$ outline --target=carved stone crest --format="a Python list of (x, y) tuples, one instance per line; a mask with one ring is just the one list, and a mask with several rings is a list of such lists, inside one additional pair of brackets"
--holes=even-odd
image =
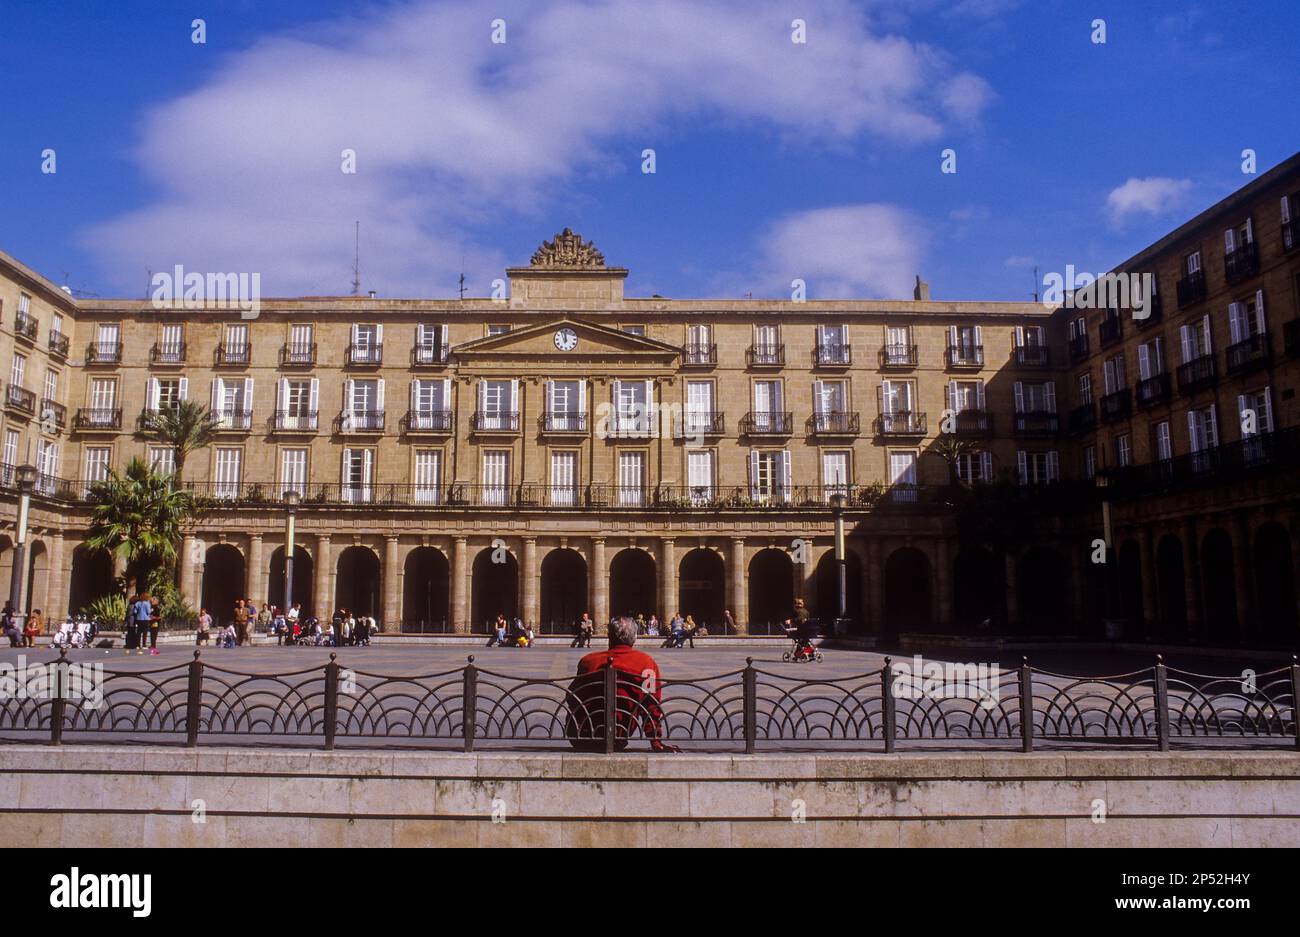
[(582, 267), (600, 268), (606, 266), (603, 254), (595, 248), (593, 244), (566, 227), (551, 240), (545, 241), (533, 255), (530, 264), (535, 267), (559, 267), (563, 268)]

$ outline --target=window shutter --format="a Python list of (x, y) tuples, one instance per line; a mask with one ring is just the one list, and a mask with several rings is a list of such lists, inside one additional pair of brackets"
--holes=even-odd
[(782, 472), (780, 482), (782, 496), (782, 500), (790, 498), (791, 480), (791, 454), (789, 450), (782, 450)]
[(346, 486), (349, 480), (348, 477), (349, 468), (352, 460), (351, 456), (352, 450), (345, 447), (343, 451), (340, 477), (340, 481), (342, 485)]
[(449, 347), (448, 340), (448, 327), (445, 323), (439, 326), (439, 335), (440, 347), (444, 354)]
[(1245, 239), (1247, 244), (1253, 243), (1253, 226), (1252, 219), (1248, 217), (1246, 221), (1246, 232)]
[(992, 453), (986, 450), (980, 454), (981, 464), (981, 480), (987, 482), (992, 481)]
[(354, 323), (351, 327), (351, 344), (355, 346), (358, 344), (359, 330), (359, 326)]
[(612, 412), (617, 424), (617, 419), (621, 416), (619, 408), (620, 406), (620, 398), (621, 380), (615, 380), (611, 381), (611, 396)]
[(1217, 404), (1211, 404), (1210, 408), (1210, 418), (1207, 425), (1206, 438), (1208, 446), (1212, 448), (1218, 446), (1217, 422)]
[(517, 414), (519, 410), (519, 405), (518, 401), (519, 395), (519, 379), (512, 379), (510, 387), (510, 407), (509, 409), (511, 414)]
[(276, 389), (276, 413), (283, 413), (287, 411), (287, 406), (289, 397), (288, 390), (288, 380), (283, 378), (277, 382)]
[(1258, 334), (1263, 335), (1265, 330), (1264, 293), (1262, 289), (1256, 291), (1256, 330)]
[(982, 330), (980, 326), (975, 326), (974, 331), (974, 339), (977, 347), (982, 347)]
[(354, 379), (347, 379), (344, 383), (344, 399), (343, 410), (350, 415), (353, 411), (354, 393)]
[(1271, 406), (1271, 388), (1267, 385), (1262, 392), (1263, 407), (1265, 419), (1259, 423), (1262, 432), (1273, 433), (1273, 420)]
[(373, 461), (374, 451), (369, 449), (362, 450), (363, 468), (363, 482), (368, 488), (373, 482)]
[(1015, 347), (1020, 348), (1024, 347), (1024, 330), (1022, 326), (1016, 326), (1014, 330), (1014, 341)]
[(1204, 350), (1206, 355), (1212, 354), (1213, 351), (1211, 341), (1212, 332), (1210, 316), (1208, 314), (1203, 317)]
[(1242, 340), (1241, 317), (1241, 304), (1233, 301), (1229, 306), (1230, 340), (1233, 345)]
[(549, 380), (545, 382), (544, 413), (555, 413), (555, 395), (554, 391), (555, 385), (554, 381)]
[(1150, 350), (1147, 344), (1143, 344), (1138, 346), (1139, 376), (1140, 380), (1148, 380), (1152, 375), (1150, 357)]
[(311, 414), (314, 415), (318, 413), (319, 378), (312, 378), (310, 383), (309, 400), (309, 409)]
[(419, 379), (413, 379), (410, 384), (409, 392), (410, 396), (409, 401), (409, 409), (413, 414), (419, 411)]
[(375, 331), (375, 341), (376, 345), (382, 345), (383, 337), (383, 328), (382, 324), (377, 324)]
[(1017, 465), (1019, 484), (1024, 485), (1028, 483), (1027, 456), (1026, 452), (1022, 450), (1018, 450), (1016, 455), (1017, 457)]
[(253, 401), (254, 379), (250, 377), (244, 379), (243, 390), (243, 398), (242, 405), (244, 413), (251, 413), (253, 406)]
[(178, 399), (183, 401), (188, 400), (188, 377), (180, 377), (178, 387)]
[(1230, 228), (1224, 231), (1225, 253), (1232, 253), (1235, 249), (1235, 233), (1233, 229)]
[(823, 395), (823, 382), (819, 380), (814, 382), (813, 387), (813, 401), (815, 414), (823, 414), (825, 407), (825, 403)]
[(150, 377), (147, 382), (147, 392), (148, 408), (156, 411), (159, 407), (159, 382), (157, 378)]
[(1045, 383), (1046, 404), (1049, 413), (1057, 413), (1056, 405), (1055, 381), (1049, 381)]
[(586, 397), (587, 383), (586, 379), (579, 379), (578, 384), (578, 415), (585, 416), (587, 408)]
[(385, 380), (381, 378), (377, 380), (376, 404), (375, 408), (378, 413), (383, 413), (385, 409)]
[(223, 379), (219, 378), (213, 378), (211, 392), (211, 403), (210, 408), (212, 413), (216, 414), (220, 413), (220, 405), (223, 394)]
[(750, 455), (750, 486), (751, 498), (758, 498), (760, 494), (759, 487), (759, 455), (758, 451), (752, 449)]
[(485, 405), (486, 397), (486, 381), (480, 379), (477, 386), (477, 399), (476, 410), (481, 414), (486, 411)]
[(957, 399), (956, 382), (950, 380), (945, 389), (945, 409), (950, 411), (957, 412)]
[(1048, 482), (1059, 481), (1059, 454), (1057, 450), (1049, 450), (1047, 454), (1047, 464)]
[(1192, 335), (1190, 327), (1185, 324), (1180, 327), (1180, 338), (1182, 361), (1185, 364), (1192, 360), (1193, 355), (1192, 340)]
[(1283, 224), (1287, 224), (1291, 221), (1290, 198), (1289, 196), (1283, 196), (1281, 199), (1281, 220)]
[(1203, 448), (1203, 444), (1201, 440), (1200, 428), (1196, 412), (1189, 410), (1187, 414), (1188, 427), (1190, 450), (1193, 452), (1198, 452)]
[(977, 382), (976, 386), (977, 396), (977, 408), (981, 411), (985, 411), (985, 387), (984, 382), (982, 379)]
[[(1239, 418), (1239, 424), (1242, 428), (1242, 436), (1255, 435), (1245, 431), (1245, 413), (1249, 408), (1248, 403), (1248, 399), (1246, 395), (1238, 395), (1237, 400), (1237, 411)], [(1258, 433), (1258, 422), (1260, 415), (1256, 413), (1256, 430)]]
[(958, 345), (958, 331), (956, 326), (949, 326), (949, 349), (955, 349)]
[(1014, 384), (1015, 412), (1019, 413), (1024, 413), (1024, 399), (1023, 382), (1017, 380)]

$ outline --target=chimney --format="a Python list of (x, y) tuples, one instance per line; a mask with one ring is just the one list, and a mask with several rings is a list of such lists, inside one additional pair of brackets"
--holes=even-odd
[(929, 290), (929, 284), (921, 280), (920, 276), (917, 275), (914, 290), (914, 300), (919, 301), (929, 301), (930, 297)]
[(368, 297), (372, 300), (376, 298), (376, 290), (368, 290)]

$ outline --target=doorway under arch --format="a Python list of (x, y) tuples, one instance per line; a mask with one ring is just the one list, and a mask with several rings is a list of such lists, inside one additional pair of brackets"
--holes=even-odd
[(726, 591), (726, 577), (724, 560), (715, 551), (705, 548), (696, 548), (685, 554), (679, 563), (679, 608), (683, 615), (692, 615), (697, 625), (706, 626), (711, 634), (722, 634), (724, 629), (723, 620)]
[(748, 589), (749, 633), (754, 634), (767, 634), (780, 632), (783, 622), (792, 616), (794, 597), (794, 565), (789, 554), (783, 550), (775, 548), (766, 548), (755, 554), (750, 560), (748, 570)]
[(588, 611), (588, 581), (586, 560), (576, 551), (568, 548), (559, 548), (547, 553), (540, 566), (540, 616), (539, 627), (542, 633), (570, 634), (583, 613)]
[[(382, 587), (380, 561), (374, 551), (365, 546), (355, 545), (343, 550), (339, 555), (336, 568), (335, 608), (323, 611), (318, 617), (325, 618), (339, 608), (345, 608), (353, 615), (367, 615), (379, 619), (382, 612)], [(388, 627), (391, 623), (383, 622)]]
[[(480, 551), (475, 558), (472, 567), (472, 607), (471, 630), (476, 633), (490, 633), (492, 623), (498, 614), (504, 615), (509, 622), (518, 616), (519, 603), (519, 569), (517, 560), (511, 552), (503, 548), (490, 547)], [(501, 562), (493, 562), (494, 555)]]
[(216, 624), (224, 625), (233, 621), (234, 608), (237, 600), (244, 597), (245, 581), (245, 562), (242, 554), (234, 545), (218, 543), (206, 548), (201, 591), (201, 607), (206, 608)]
[(885, 627), (888, 633), (895, 634), (905, 631), (929, 631), (933, 625), (931, 565), (925, 553), (915, 547), (902, 547), (891, 553), (886, 562), (884, 571)]
[(436, 547), (422, 546), (412, 550), (407, 554), (403, 567), (403, 592), (400, 631), (416, 633), (440, 633), (450, 631), (450, 605), (449, 601), (450, 567), (446, 556)]
[[(646, 551), (628, 547), (615, 555), (610, 565), (610, 612), (612, 616), (627, 615), (634, 618), (639, 613), (647, 618), (657, 610), (656, 588), (657, 568), (654, 558)], [(662, 610), (658, 612), (661, 620), (672, 614), (672, 610)]]

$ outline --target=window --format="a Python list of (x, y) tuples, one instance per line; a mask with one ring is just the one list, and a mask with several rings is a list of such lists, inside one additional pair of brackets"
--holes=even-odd
[(612, 385), (612, 398), (614, 409), (614, 432), (619, 435), (641, 435), (649, 432), (651, 422), (650, 413), (650, 404), (651, 385), (649, 381), (614, 381)]
[(45, 400), (57, 402), (59, 397), (58, 390), (59, 376), (58, 372), (52, 369), (47, 369), (45, 376), (43, 396)]
[(550, 381), (547, 386), (547, 429), (554, 431), (579, 431), (585, 429), (585, 381)]
[(292, 491), (304, 496), (307, 486), (308, 450), (304, 448), (287, 448), (281, 450), (280, 469), (280, 487), (279, 494), (282, 498), (286, 492)]
[(508, 333), (511, 327), (508, 325), (493, 325), (489, 324), (487, 327), (487, 335), (490, 336), (502, 335)]
[(913, 451), (890, 451), (889, 456), (889, 477), (893, 500), (911, 502), (917, 499), (917, 453)]
[(1122, 354), (1106, 359), (1103, 365), (1104, 382), (1106, 394), (1113, 394), (1127, 387), (1125, 362)]
[(1059, 479), (1059, 453), (1054, 450), (1042, 452), (1029, 452), (1021, 450), (1017, 452), (1017, 463), (1020, 485), (1040, 485), (1054, 482)]
[(1191, 277), (1201, 271), (1201, 252), (1198, 250), (1190, 253), (1184, 257), (1183, 263), (1185, 276)]
[(448, 346), (446, 325), (421, 323), (417, 327), (416, 334), (415, 363), (420, 364), (440, 363), (446, 360)]
[(483, 453), (482, 477), (483, 491), (483, 503), (487, 505), (503, 505), (508, 503), (510, 476), (510, 452), (506, 450), (488, 450)]
[(414, 379), (411, 384), (409, 429), (450, 430), (450, 379)]
[(552, 451), (550, 463), (550, 504), (560, 506), (576, 506), (578, 502), (578, 451), (566, 450), (564, 451)]
[(236, 448), (224, 448), (220, 447), (215, 450), (215, 458), (214, 485), (213, 496), (220, 498), (236, 498), (239, 493), (241, 477), (242, 449)]
[(1187, 363), (1212, 353), (1211, 331), (1209, 315), (1205, 315), (1199, 323), (1180, 326), (1180, 340), (1183, 363)]
[(382, 363), (382, 348), (383, 344), (382, 325), (372, 324), (354, 324), (352, 328), (352, 345), (349, 356), (350, 363), (359, 364), (376, 365)]
[(712, 343), (712, 334), (710, 325), (690, 325), (687, 331), (687, 345), (684, 350), (683, 361), (687, 364), (708, 364), (713, 363), (715, 356), (715, 350)]
[(182, 401), (187, 398), (188, 378), (150, 378), (147, 385), (147, 409), (154, 411), (173, 409)]
[(824, 450), (822, 454), (822, 483), (827, 501), (834, 494), (848, 495), (852, 483), (850, 452), (842, 450)]
[(967, 380), (965, 381), (950, 381), (948, 386), (947, 407), (957, 413), (968, 411), (977, 411), (982, 412), (985, 408), (984, 384), (983, 380)]
[(1189, 444), (1192, 456), (1192, 467), (1194, 472), (1206, 472), (1214, 467), (1214, 451), (1218, 445), (1216, 405), (1211, 405), (1204, 408), (1188, 411)]
[(1079, 401), (1080, 405), (1089, 405), (1093, 402), (1093, 398), (1090, 373), (1086, 372), (1078, 375), (1078, 381)]
[[(111, 453), (111, 449), (107, 447), (89, 447), (84, 450), (84, 479), (87, 485), (107, 479)], [(10, 434), (7, 434), (5, 444), (5, 463), (10, 464), (9, 452)], [(15, 450), (17, 443), (16, 434), (12, 434)]]
[(26, 361), (25, 357), (19, 354), (15, 354), (12, 361), (10, 382), (13, 386), (22, 388), (24, 382)]
[(646, 333), (646, 327), (643, 325), (626, 325), (622, 327), (622, 331), (629, 334), (644, 337)]
[(235, 378), (229, 379), (213, 378), (211, 410), (219, 427), (227, 429), (246, 429), (250, 427), (253, 395), (253, 378)]
[(846, 381), (836, 380), (832, 381), (820, 381), (814, 382), (814, 412), (822, 415), (833, 414), (842, 414), (848, 410), (848, 386)]
[(1146, 380), (1164, 373), (1163, 344), (1163, 339), (1158, 337), (1138, 346), (1139, 380)]
[(906, 326), (888, 326), (885, 331), (885, 345), (882, 363), (886, 365), (912, 365), (911, 328)]
[(847, 325), (819, 325), (817, 331), (816, 360), (818, 364), (829, 365), (846, 365), (850, 362)]
[(184, 360), (183, 334), (183, 325), (178, 323), (169, 323), (161, 326), (156, 360), (162, 363), (178, 363)]
[(958, 456), (956, 467), (958, 481), (965, 484), (980, 483), (988, 483), (993, 481), (992, 453), (986, 451), (965, 453)]
[(244, 324), (231, 324), (226, 326), (224, 348), (227, 360), (247, 360), (249, 348), (248, 343), (248, 327)]
[(6, 468), (6, 482), (12, 482), (11, 470), (16, 464), (19, 439), (19, 433), (11, 428), (5, 431), (3, 451), (3, 464)]
[(49, 494), (55, 490), (58, 476), (58, 444), (44, 439), (38, 439), (35, 464), (38, 475), (35, 488), (38, 492)]
[(715, 454), (713, 450), (693, 449), (687, 452), (687, 477), (691, 502), (695, 504), (708, 504), (713, 500), (715, 479)]
[(287, 357), (288, 363), (298, 363), (311, 364), (314, 360), (314, 328), (312, 324), (292, 324), (290, 330)]
[(980, 326), (951, 326), (949, 330), (949, 359), (951, 364), (958, 365), (980, 365), (983, 361), (982, 335)]
[(318, 405), (319, 383), (318, 379), (281, 379), (278, 384), (277, 415), (277, 428), (284, 430), (315, 430), (318, 424)]
[(1116, 437), (1115, 441), (1116, 459), (1117, 466), (1122, 468), (1131, 465), (1131, 459), (1132, 453), (1130, 436), (1127, 434), (1123, 434)]
[(1083, 478), (1090, 480), (1094, 479), (1096, 475), (1096, 449), (1095, 445), (1089, 445), (1084, 448), (1083, 455)]
[(1286, 252), (1294, 249), (1300, 241), (1297, 230), (1296, 222), (1300, 222), (1300, 193), (1282, 196), (1280, 204), (1283, 248)]
[(172, 447), (160, 446), (148, 446), (148, 463), (150, 471), (162, 475), (170, 475), (175, 473), (175, 451)]
[(1056, 413), (1055, 381), (1033, 382), (1022, 382), (1016, 381), (1014, 386), (1016, 411), (1020, 413)]
[(345, 448), (343, 452), (342, 473), (342, 497), (345, 502), (360, 503), (370, 502), (373, 497), (374, 449)]
[(415, 455), (415, 480), (414, 499), (416, 504), (441, 504), (441, 482), (442, 454), (440, 450), (416, 450)]
[(384, 424), (384, 379), (348, 379), (344, 385), (344, 407), (343, 418), (346, 425), (344, 430), (381, 430)]
[(1159, 461), (1164, 462), (1173, 459), (1173, 451), (1170, 424), (1167, 420), (1156, 423), (1154, 430), (1156, 455)]
[(621, 451), (618, 455), (618, 480), (617, 503), (622, 506), (641, 506), (645, 503), (646, 465), (646, 453), (639, 451)]
[(1263, 291), (1259, 290), (1253, 297), (1229, 305), (1230, 340), (1233, 345), (1244, 342), (1266, 333), (1266, 325), (1264, 315), (1264, 302)]
[(25, 315), (30, 313), (30, 295), (20, 292), (17, 312)]
[(712, 381), (688, 381), (686, 388), (686, 406), (682, 432), (684, 436), (695, 436), (712, 431), (714, 408), (714, 386)]
[(91, 383), (91, 409), (100, 415), (105, 415), (115, 407), (116, 380), (112, 379), (93, 379)]
[(1045, 344), (1043, 326), (1018, 326), (1015, 330), (1015, 343), (1017, 348), (1042, 348)]
[(481, 430), (512, 430), (518, 428), (517, 415), (517, 404), (518, 382), (514, 380), (487, 380), (479, 382), (478, 418), (477, 428)]
[(751, 454), (751, 497), (756, 501), (764, 503), (788, 501), (790, 496), (790, 451), (765, 451), (753, 450)]
[(61, 336), (63, 331), (62, 327), (64, 319), (62, 315), (58, 313), (54, 313), (52, 318), (51, 327), (51, 332), (52, 336)]
[(1258, 463), (1265, 458), (1265, 445), (1263, 436), (1273, 431), (1270, 387), (1265, 387), (1261, 390), (1238, 396), (1238, 415), (1242, 432), (1244, 457), (1248, 464)]

